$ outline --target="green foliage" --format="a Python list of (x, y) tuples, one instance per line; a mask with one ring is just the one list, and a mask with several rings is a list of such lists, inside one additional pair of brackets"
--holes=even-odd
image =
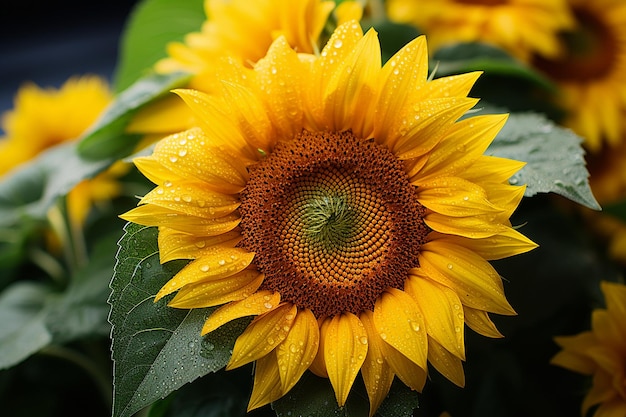
[(123, 91), (147, 73), (158, 60), (166, 56), (166, 46), (169, 42), (182, 41), (187, 33), (199, 31), (205, 18), (203, 8), (204, 0), (144, 0), (138, 4), (128, 19), (120, 47), (120, 54), (115, 76), (115, 87), (117, 91)]
[[(288, 417), (292, 415), (315, 417), (337, 416), (342, 417), (367, 417), (369, 413), (369, 401), (361, 378), (357, 379), (344, 407), (338, 407), (333, 390), (328, 379), (318, 377), (307, 371), (293, 389), (283, 397), (272, 404), (272, 408), (276, 411), (277, 417)], [(375, 416), (380, 417), (410, 417), (418, 406), (417, 392), (411, 390), (402, 383), (395, 381), (388, 396), (379, 408)]]
[(527, 184), (525, 196), (531, 197), (539, 193), (547, 193), (552, 192), (563, 196), (575, 202), (593, 209), (601, 209), (590, 189), (588, 179), (589, 174), (585, 166), (584, 151), (581, 145), (582, 139), (570, 130), (557, 126), (543, 115), (528, 113), (512, 113), (505, 125), (487, 151), (488, 154), (524, 161), (528, 164), (510, 179), (511, 184)]
[(138, 145), (141, 135), (129, 134), (124, 130), (137, 111), (143, 106), (165, 95), (171, 90), (185, 85), (189, 78), (188, 74), (179, 72), (170, 74), (161, 74), (151, 73), (141, 78), (117, 96), (115, 100), (107, 109), (97, 122), (82, 137), (77, 147), (80, 156), (88, 159), (99, 160), (110, 158), (118, 159), (129, 155)]
[(203, 324), (211, 309), (179, 310), (167, 307), (166, 298), (154, 304), (154, 294), (184, 266), (185, 262), (177, 261), (161, 265), (156, 242), (157, 230), (129, 223), (125, 228), (126, 233), (120, 242), (114, 276), (111, 285), (113, 291), (109, 300), (111, 307), (110, 321), (112, 325), (114, 372), (114, 417), (128, 416), (197, 378), (220, 369), (228, 362), (235, 339), (243, 331), (248, 321), (243, 319), (232, 322), (204, 337), (200, 335)]
[(70, 277), (70, 282), (65, 291), (57, 291), (52, 284), (29, 281), (16, 281), (0, 294), (0, 316), (4, 319), (0, 320), (0, 369), (8, 368), (17, 364), (43, 348), (52, 344), (62, 344), (85, 338), (104, 337), (110, 332), (106, 320), (108, 310), (105, 303), (107, 298), (111, 264), (110, 253), (114, 249), (117, 233), (103, 237), (94, 249), (92, 255), (92, 260)]

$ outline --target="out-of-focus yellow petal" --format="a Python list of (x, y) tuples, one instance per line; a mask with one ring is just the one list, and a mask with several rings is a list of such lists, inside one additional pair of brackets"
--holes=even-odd
[(237, 339), (233, 348), (233, 352), (226, 369), (233, 369), (254, 361), (272, 352), (288, 335), (297, 312), (297, 306), (288, 303), (280, 306), (275, 309), (256, 318)]
[(282, 389), (282, 393), (287, 393), (298, 381), (302, 375), (309, 367), (316, 356), (319, 344), (319, 329), (317, 321), (313, 313), (308, 309), (303, 309), (298, 312), (289, 332), (284, 341), (280, 344), (276, 350), (276, 355)]
[(259, 315), (267, 313), (278, 307), (280, 302), (280, 294), (264, 290), (255, 293), (243, 300), (229, 303), (219, 308), (211, 314), (204, 324), (202, 331), (202, 335), (209, 333), (226, 323), (239, 318), (254, 315)]
[(222, 279), (233, 275), (245, 269), (252, 261), (254, 254), (240, 248), (222, 248), (199, 258), (187, 265), (160, 289), (155, 298), (155, 302), (167, 295), (181, 288), (186, 285), (209, 279), (214, 280)]
[(143, 134), (156, 133), (164, 135), (182, 131), (190, 128), (194, 125), (196, 120), (188, 106), (178, 96), (169, 94), (163, 98), (150, 103), (141, 109), (135, 114), (126, 128), (126, 131), (130, 133), (139, 133)]
[(366, 330), (360, 320), (353, 313), (346, 313), (332, 317), (326, 333), (326, 338), (324, 342), (324, 360), (330, 381), (334, 389), (337, 401), (340, 407), (344, 405), (356, 377), (367, 355), (368, 343)]
[(403, 291), (394, 288), (390, 288), (380, 296), (375, 305), (373, 317), (376, 328), (382, 340), (391, 345), (403, 355), (425, 370), (427, 369), (427, 353), (428, 349), (427, 338), (427, 330), (422, 313), (414, 299)]
[(361, 314), (360, 319), (366, 329), (368, 341), (368, 350), (366, 359), (362, 366), (361, 371), (370, 403), (369, 417), (372, 417), (382, 402), (386, 397), (393, 381), (394, 375), (386, 361), (384, 343), (374, 325), (373, 312), (366, 310)]

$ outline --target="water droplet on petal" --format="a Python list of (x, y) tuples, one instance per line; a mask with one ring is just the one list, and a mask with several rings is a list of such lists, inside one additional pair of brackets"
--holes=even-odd
[(169, 158), (169, 160), (173, 163), (177, 162), (178, 158), (177, 156), (171, 155)]
[(452, 270), (453, 268), (453, 264), (449, 263), (447, 266), (448, 269)]

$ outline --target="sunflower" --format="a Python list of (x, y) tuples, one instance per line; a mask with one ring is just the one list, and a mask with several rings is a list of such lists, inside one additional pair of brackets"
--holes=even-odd
[(626, 110), (626, 36), (623, 30), (626, 24), (626, 3), (621, 0), (603, 0), (595, 1), (569, 0), (576, 23), (575, 27), (570, 31), (562, 33), (561, 40), (564, 47), (564, 54), (557, 59), (536, 58), (532, 64), (559, 85), (561, 92), (560, 102), (568, 113), (563, 123), (585, 138), (585, 146), (592, 152), (600, 151), (605, 141), (612, 146), (617, 146), (623, 139), (626, 132), (626, 125), (623, 120), (623, 115)]
[(482, 42), (492, 44), (502, 48), (523, 61), (528, 61), (533, 54), (549, 57), (558, 57), (560, 50), (557, 36), (559, 31), (571, 26), (571, 18), (565, 0), (421, 0), (389, 0), (387, 9), (390, 19), (398, 22), (414, 24), (429, 37), (429, 43), (434, 50), (446, 44), (456, 42)]
[[(20, 88), (15, 98), (14, 108), (3, 115), (2, 126), (6, 135), (0, 139), (0, 152), (4, 156), (0, 161), (0, 176), (23, 163), (31, 160), (47, 149), (61, 143), (75, 140), (95, 122), (105, 108), (112, 100), (112, 94), (105, 80), (96, 76), (71, 77), (58, 89), (43, 89), (32, 83), (27, 84)], [(91, 180), (85, 180), (69, 193), (67, 201), (69, 217), (75, 225), (81, 225), (86, 218), (90, 207), (95, 203), (105, 201), (120, 193), (120, 187), (117, 178), (127, 170), (126, 165), (120, 163), (110, 170), (103, 173)]]
[(458, 386), (464, 386), (464, 324), (486, 336), (501, 337), (487, 313), (515, 314), (504, 294), (502, 280), (488, 261), (528, 251), (536, 245), (510, 226), (509, 218), (523, 196), (524, 187), (509, 185), (508, 179), (523, 163), (482, 154), (505, 122), (507, 115), (483, 115), (458, 121), (478, 100), (466, 97), (479, 73), (429, 80), (427, 50), (424, 36), (411, 41), (381, 68), (381, 48), (374, 29), (364, 35), (357, 20), (338, 26), (319, 56), (297, 54), (281, 36), (252, 69), (234, 65), (220, 93), (212, 96), (193, 90), (176, 91), (195, 113), (202, 125), (160, 140), (151, 156), (135, 159), (136, 166), (157, 186), (122, 218), (142, 225), (158, 226), (161, 262), (177, 259), (193, 260), (161, 288), (154, 300), (176, 293), (168, 305), (178, 308), (199, 308), (222, 305), (204, 322), (203, 335), (238, 317), (257, 316), (237, 339), (227, 369), (257, 361), (249, 410), (279, 399), (292, 388), (307, 369), (330, 380), (339, 405), (343, 407), (359, 370), (366, 385), (372, 416), (388, 392), (395, 375), (413, 390), (422, 390), (428, 373), (427, 362)]
[(606, 302), (606, 309), (593, 310), (591, 330), (572, 336), (556, 337), (556, 342), (563, 349), (550, 361), (554, 364), (585, 375), (593, 375), (593, 386), (587, 394), (582, 405), (582, 414), (586, 415), (592, 407), (597, 406), (594, 416), (626, 416), (626, 286), (616, 283), (602, 282), (600, 286)]
[[(281, 35), (285, 37), (292, 48), (301, 53), (312, 53), (318, 50), (323, 30), (334, 9), (339, 21), (351, 18), (360, 18), (362, 10), (358, 3), (350, 1), (344, 2), (335, 9), (335, 2), (322, 0), (258, 0), (252, 3), (247, 0), (205, 0), (205, 10), (207, 18), (200, 31), (186, 35), (184, 43), (172, 42), (167, 47), (168, 57), (156, 63), (155, 68), (157, 72), (166, 73), (177, 71), (184, 71), (194, 74), (187, 87), (206, 92), (212, 92), (219, 83), (221, 73), (216, 67), (216, 61), (225, 56), (250, 66), (264, 56), (275, 38)], [(195, 123), (193, 115), (178, 97), (171, 96), (148, 107), (138, 115), (128, 128), (129, 132), (144, 133), (170, 133), (190, 127)]]

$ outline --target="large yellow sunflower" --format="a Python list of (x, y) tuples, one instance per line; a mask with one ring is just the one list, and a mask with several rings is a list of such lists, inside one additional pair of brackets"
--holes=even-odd
[[(168, 57), (158, 62), (154, 67), (158, 72), (167, 73), (181, 70), (194, 74), (187, 87), (206, 92), (213, 92), (221, 77), (220, 71), (216, 67), (216, 61), (225, 56), (249, 66), (253, 64), (265, 55), (273, 40), (282, 35), (293, 49), (302, 53), (314, 53), (320, 46), (321, 35), (331, 13), (335, 8), (335, 2), (324, 0), (259, 0), (252, 2), (248, 0), (205, 0), (205, 10), (207, 18), (200, 32), (194, 32), (186, 35), (184, 43), (174, 42), (168, 45)], [(171, 96), (148, 107), (129, 125), (129, 131), (141, 133), (170, 133), (191, 127), (195, 123), (193, 115), (178, 97)], [(343, 20), (353, 17), (360, 18), (361, 7), (355, 2), (347, 1), (337, 8), (338, 19)]]
[(563, 349), (551, 360), (554, 364), (585, 375), (593, 375), (593, 386), (587, 394), (582, 405), (582, 414), (586, 415), (592, 407), (597, 406), (594, 415), (598, 417), (620, 417), (626, 415), (626, 286), (617, 283), (601, 282), (601, 289), (606, 301), (606, 309), (596, 309), (592, 315), (592, 329), (574, 336), (556, 337), (556, 342)]
[(600, 150), (606, 140), (613, 147), (622, 141), (626, 132), (626, 124), (623, 117), (626, 110), (626, 31), (626, 3), (622, 0), (600, 0), (596, 1), (568, 0), (575, 17), (576, 27), (572, 30), (561, 35), (564, 53), (559, 59), (546, 59), (542, 57), (536, 58), (533, 64), (559, 85), (561, 90), (560, 102), (569, 114), (563, 123), (584, 137), (586, 147), (593, 152)]
[(391, 19), (400, 22), (414, 24), (428, 36), (431, 48), (436, 49), (445, 44), (456, 42), (473, 42), (478, 41), (495, 45), (504, 49), (525, 62), (534, 54), (549, 57), (559, 56), (560, 49), (557, 37), (558, 31), (570, 27), (572, 22), (565, 0), (387, 0), (388, 12)]
[(501, 278), (488, 262), (530, 250), (536, 245), (510, 226), (509, 219), (523, 195), (525, 188), (509, 185), (508, 178), (524, 164), (482, 154), (506, 121), (506, 115), (478, 116), (458, 121), (478, 100), (466, 96), (479, 74), (473, 73), (429, 81), (427, 50), (424, 36), (411, 41), (381, 68), (381, 51), (375, 30), (364, 35), (358, 23), (354, 21), (338, 26), (319, 56), (297, 54), (282, 36), (273, 43), (266, 56), (251, 69), (233, 65), (219, 95), (210, 96), (194, 90), (176, 91), (196, 114), (201, 126), (164, 138), (151, 156), (135, 159), (136, 166), (158, 186), (122, 217), (135, 223), (159, 227), (160, 260), (194, 259), (159, 290), (156, 300), (177, 292), (168, 305), (182, 309), (222, 305), (204, 323), (203, 334), (241, 316), (257, 316), (236, 341), (227, 369), (256, 361), (254, 386), (249, 406), (250, 410), (280, 398), (291, 389), (307, 369), (330, 379), (339, 405), (343, 405), (360, 370), (367, 389), (372, 416), (387, 393), (395, 375), (412, 389), (421, 390), (428, 374), (427, 362), (457, 385), (464, 385), (464, 323), (485, 336), (501, 337), (487, 313), (515, 314), (504, 294)]
[[(13, 109), (2, 115), (2, 127), (6, 135), (0, 138), (0, 175), (4, 175), (13, 168), (36, 157), (40, 153), (53, 146), (76, 139), (92, 125), (112, 100), (112, 94), (105, 80), (96, 76), (71, 77), (58, 89), (51, 88), (43, 89), (32, 83), (27, 84), (20, 88), (16, 95)], [(104, 173), (91, 180), (82, 181), (68, 196), (68, 210), (71, 220), (78, 225), (83, 223), (92, 204), (107, 200), (120, 193), (120, 186), (116, 178), (127, 170), (119, 163), (113, 169)]]

